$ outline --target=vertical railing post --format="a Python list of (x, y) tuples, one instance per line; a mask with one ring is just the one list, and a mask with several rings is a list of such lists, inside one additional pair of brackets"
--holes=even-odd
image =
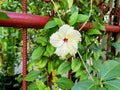
[[(24, 77), (25, 77), (27, 73), (27, 68), (26, 70), (27, 66), (27, 28), (23, 28), (22, 37), (23, 42), (22, 53), (23, 58), (22, 63), (22, 79), (23, 77), (22, 84), (22, 90), (27, 90), (27, 84), (25, 80), (24, 81)], [(23, 8), (23, 13), (27, 13), (27, 0), (23, 0), (22, 2)]]
[[(119, 11), (120, 7), (120, 0), (115, 0), (114, 3), (115, 1), (115, 6), (116, 10), (115, 11), (116, 17), (114, 17), (113, 24), (113, 25), (118, 26), (120, 25), (120, 9)], [(115, 33), (113, 37), (114, 37), (114, 41), (117, 42), (119, 37), (120, 37), (120, 33)], [(114, 55), (116, 55), (116, 50), (117, 49), (113, 48)]]

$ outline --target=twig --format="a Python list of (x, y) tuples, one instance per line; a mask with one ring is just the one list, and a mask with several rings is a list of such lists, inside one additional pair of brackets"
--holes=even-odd
[(90, 10), (88, 18), (83, 24), (79, 30), (80, 32), (82, 30), (85, 25), (86, 25), (88, 21), (91, 16), (92, 12), (92, 8), (93, 4), (92, 6), (92, 0), (91, 1), (90, 6)]
[(86, 70), (91, 80), (94, 81), (90, 73), (89, 72), (87, 67), (79, 51), (78, 50), (78, 54)]
[[(63, 25), (63, 24), (59, 11), (58, 10), (56, 11), (60, 20), (62, 25)], [(53, 4), (56, 10), (57, 7), (54, 1), (55, 0), (51, 0), (51, 1)]]

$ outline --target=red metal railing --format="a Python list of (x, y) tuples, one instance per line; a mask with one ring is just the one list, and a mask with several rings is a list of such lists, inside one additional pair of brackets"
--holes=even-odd
[[(109, 32), (120, 32), (120, 26), (110, 25), (104, 24), (106, 25), (104, 25), (106, 30), (104, 31)], [(90, 29), (93, 28), (93, 24), (92, 23), (88, 23), (83, 27), (82, 31), (83, 29), (85, 31)], [(81, 24), (78, 26), (81, 27), (83, 25)], [(102, 31), (103, 31), (103, 30), (102, 29)]]
[[(22, 61), (22, 90), (27, 90), (27, 84), (25, 80), (24, 79), (27, 73), (27, 28), (23, 28), (22, 35), (23, 44), (22, 49), (22, 58), (23, 56)], [(27, 0), (23, 0), (22, 2), (23, 8), (23, 14), (26, 13), (27, 13)]]
[[(11, 18), (7, 20), (0, 20), (0, 26), (8, 27), (12, 27), (25, 28), (40, 28), (44, 27), (44, 26), (50, 19), (50, 17), (46, 16), (42, 16), (27, 14), (25, 13), (21, 14), (13, 12), (2, 11), (0, 12), (4, 12)], [(108, 25), (106, 24), (104, 25), (107, 32), (120, 32), (120, 26)], [(88, 29), (93, 28), (93, 24), (91, 23), (87, 23), (82, 30), (90, 30)], [(81, 24), (78, 26), (80, 27), (83, 25)]]
[(0, 20), (0, 26), (9, 27), (25, 28), (40, 28), (44, 27), (44, 26), (50, 19), (50, 17), (44, 16), (33, 15), (24, 13), (23, 14), (12, 12), (4, 11), (0, 11), (0, 12), (4, 12), (11, 18), (7, 20)]

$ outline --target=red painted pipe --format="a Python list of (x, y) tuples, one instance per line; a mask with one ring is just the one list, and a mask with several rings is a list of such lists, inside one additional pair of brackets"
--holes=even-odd
[(2, 11), (0, 12), (4, 12), (11, 18), (7, 20), (0, 20), (0, 26), (8, 27), (12, 27), (25, 28), (40, 28), (44, 27), (44, 26), (50, 19), (50, 17), (44, 16), (34, 15), (23, 13), (23, 14), (12, 12)]
[[(21, 14), (13, 12), (1, 11), (4, 12), (11, 18), (8, 20), (0, 20), (0, 26), (8, 27), (12, 27), (27, 28), (40, 28), (44, 27), (44, 26), (50, 19), (50, 17), (46, 16), (33, 15), (29, 14)], [(106, 31), (109, 32), (120, 32), (120, 26), (109, 25), (105, 25)], [(93, 28), (93, 24), (91, 23), (87, 23), (83, 29), (81, 30), (90, 30), (88, 29)], [(78, 26), (80, 27), (83, 25), (81, 24)]]
[[(104, 25), (107, 32), (120, 32), (120, 26), (110, 25), (104, 24), (106, 25)], [(93, 28), (93, 24), (91, 23), (87, 23), (83, 28), (82, 30), (86, 31), (92, 28)], [(80, 24), (79, 27), (80, 28), (83, 24)], [(102, 31), (103, 31), (103, 30), (102, 29)]]
[[(22, 39), (23, 43), (22, 48), (22, 90), (27, 90), (27, 82), (23, 79), (26, 77), (27, 73), (27, 28), (23, 28), (22, 33)], [(25, 14), (27, 13), (27, 0), (22, 0), (22, 13)]]
[(51, 2), (51, 0), (43, 0), (46, 2)]

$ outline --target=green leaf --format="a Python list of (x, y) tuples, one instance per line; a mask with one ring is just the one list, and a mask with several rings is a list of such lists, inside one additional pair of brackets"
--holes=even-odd
[(44, 57), (42, 58), (41, 58), (37, 65), (38, 65), (38, 68), (44, 68), (47, 64), (48, 60), (49, 59)]
[(55, 50), (55, 49), (52, 45), (48, 44), (46, 48), (46, 50), (44, 54), (44, 56), (48, 56), (49, 57), (53, 55)]
[(91, 43), (91, 39), (87, 34), (85, 37), (86, 46), (90, 45)]
[(57, 73), (59, 74), (63, 74), (67, 72), (69, 69), (70, 71), (71, 66), (70, 68), (70, 62), (66, 62), (68, 61), (64, 62), (58, 67), (58, 69)]
[(91, 29), (87, 31), (87, 34), (92, 35), (101, 35), (102, 33), (97, 29)]
[(40, 61), (38, 60), (30, 60), (32, 61), (28, 62), (27, 69), (30, 70), (34, 67), (32, 66), (34, 66)]
[(98, 5), (100, 2), (100, 0), (95, 0)]
[(75, 72), (79, 70), (81, 66), (81, 63), (79, 59), (76, 59), (72, 60), (72, 62), (71, 66), (72, 72)]
[(80, 80), (86, 80), (88, 77), (88, 75), (86, 71), (84, 70), (78, 70), (75, 74), (76, 79), (77, 78), (80, 78)]
[(78, 12), (79, 10), (77, 6), (76, 5), (72, 5), (71, 10), (70, 8), (71, 12), (70, 10), (71, 13)]
[(94, 23), (93, 21), (94, 28), (96, 29), (105, 31), (105, 27), (101, 24), (99, 22), (95, 21)]
[(48, 72), (51, 73), (54, 69), (54, 63), (55, 62), (51, 61), (49, 62), (48, 63)]
[(71, 8), (73, 4), (73, 0), (67, 0), (68, 4), (68, 7)]
[(74, 84), (72, 80), (68, 79), (69, 78), (61, 77), (63, 78), (59, 78), (56, 82), (61, 89), (71, 89), (72, 88)]
[(36, 42), (42, 44), (42, 46), (45, 46), (47, 43), (48, 39), (45, 37), (39, 36), (41, 37), (36, 37), (35, 40)]
[(77, 21), (78, 23), (82, 23), (86, 21), (89, 17), (88, 15), (83, 14), (79, 14), (78, 17)]
[(116, 42), (111, 44), (113, 45), (111, 46), (115, 47), (116, 51), (120, 52), (120, 43)]
[(100, 76), (102, 80), (110, 80), (116, 78), (120, 76), (120, 71), (119, 73), (120, 69), (120, 63), (116, 62), (118, 61), (111, 60), (109, 60), (105, 62), (104, 63), (101, 68), (100, 71)]
[(64, 24), (66, 23), (62, 21), (58, 18), (54, 18), (55, 21), (60, 28), (63, 24)]
[(5, 51), (7, 51), (8, 47), (8, 41), (4, 39), (1, 40), (2, 44), (1, 42), (2, 45), (2, 49)]
[(107, 88), (103, 87), (101, 88), (99, 89), (101, 90), (109, 90)]
[(27, 90), (39, 90), (37, 87), (36, 83), (32, 83), (28, 85)]
[(8, 15), (2, 12), (0, 12), (0, 20), (6, 20), (10, 18), (7, 16)]
[(92, 86), (87, 90), (107, 90), (105, 87), (101, 87), (98, 85), (94, 85)]
[(38, 80), (36, 80), (36, 84), (39, 90), (44, 90), (46, 87), (42, 81)]
[(94, 55), (94, 59), (97, 60), (98, 60), (101, 55), (102, 52), (100, 50), (96, 50), (93, 54)]
[(53, 20), (49, 21), (48, 22), (45, 26), (44, 29), (47, 30), (56, 26), (57, 26), (57, 23)]
[(55, 68), (59, 68), (57, 67), (61, 66), (59, 65), (65, 61), (61, 60), (57, 57), (56, 57), (53, 59), (55, 64)]
[(76, 79), (77, 78), (80, 77), (81, 73), (81, 70), (78, 70), (75, 74)]
[(51, 88), (47, 87), (43, 90), (51, 90), (49, 89)]
[(33, 81), (34, 80), (39, 76), (40, 72), (41, 71), (32, 71), (28, 73), (24, 79), (26, 81)]
[(100, 90), (100, 87), (99, 87), (95, 85), (91, 86), (88, 90)]
[(69, 22), (70, 25), (74, 25), (76, 23), (78, 16), (78, 12), (74, 12), (70, 17)]
[(100, 72), (100, 68), (102, 67), (102, 64), (100, 60), (96, 60), (98, 61), (93, 61), (93, 66), (95, 69), (96, 70), (98, 71), (96, 72)]
[(107, 89), (108, 90), (120, 90), (120, 80), (113, 80), (105, 82), (105, 86)]
[(59, 88), (53, 88), (53, 90), (59, 90)]
[(68, 10), (68, 4), (67, 0), (60, 0), (61, 4), (61, 6), (64, 10)]
[(43, 47), (39, 47), (35, 49), (32, 54), (31, 59), (34, 60), (39, 59), (42, 55), (45, 50), (45, 48)]
[(89, 90), (89, 88), (93, 86), (93, 82), (89, 80), (83, 80), (85, 81), (81, 81), (74, 85), (72, 89), (73, 90)]

